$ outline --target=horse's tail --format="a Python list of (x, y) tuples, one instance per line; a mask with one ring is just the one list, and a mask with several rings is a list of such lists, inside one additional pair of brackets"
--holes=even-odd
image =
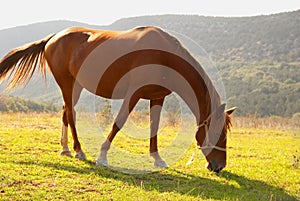
[(9, 73), (10, 79), (6, 87), (13, 88), (27, 83), (32, 77), (36, 68), (38, 67), (41, 73), (45, 78), (47, 63), (44, 54), (45, 47), (47, 43), (54, 35), (54, 33), (41, 40), (31, 43), (25, 45), (18, 48), (11, 50), (0, 62), (0, 83), (6, 78)]

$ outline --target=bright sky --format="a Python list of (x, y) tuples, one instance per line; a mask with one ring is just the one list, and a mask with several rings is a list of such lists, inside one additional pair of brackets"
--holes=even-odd
[(110, 24), (120, 18), (146, 15), (163, 14), (193, 14), (209, 16), (248, 16), (277, 13), (288, 11), (294, 11), (300, 9), (300, 0), (122, 0), (118, 1), (114, 0), (97, 1), (87, 0), (47, 0), (6, 0), (1, 2), (0, 23), (0, 30), (6, 28), (22, 25), (53, 20), (69, 20), (82, 22), (90, 24), (103, 25)]

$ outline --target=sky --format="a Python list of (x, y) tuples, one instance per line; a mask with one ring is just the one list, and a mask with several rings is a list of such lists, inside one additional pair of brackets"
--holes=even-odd
[(247, 16), (264, 15), (282, 12), (300, 10), (300, 0), (123, 0), (119, 1), (113, 0), (99, 0), (95, 1), (89, 0), (29, 0), (22, 1), (18, 0), (8, 0), (1, 2), (0, 23), (0, 29), (2, 29), (40, 22), (55, 20), (68, 20), (97, 25), (108, 25), (121, 18), (147, 15), (166, 14), (192, 14), (208, 16)]

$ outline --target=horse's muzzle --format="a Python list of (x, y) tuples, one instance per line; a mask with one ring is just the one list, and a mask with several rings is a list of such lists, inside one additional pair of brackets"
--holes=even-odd
[(222, 164), (218, 164), (215, 160), (212, 160), (210, 161), (206, 164), (206, 166), (210, 171), (214, 171), (214, 172), (218, 173), (226, 166)]

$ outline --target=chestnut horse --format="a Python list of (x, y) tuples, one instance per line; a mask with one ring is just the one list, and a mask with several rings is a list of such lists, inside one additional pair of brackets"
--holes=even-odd
[(100, 155), (96, 161), (96, 165), (107, 166), (107, 153), (114, 138), (127, 119), (129, 114), (140, 99), (150, 100), (150, 154), (154, 159), (154, 165), (158, 167), (169, 167), (159, 155), (157, 145), (157, 134), (161, 110), (166, 96), (173, 92), (177, 93), (186, 103), (191, 110), (195, 117), (197, 125), (196, 137), (197, 143), (208, 161), (207, 168), (216, 172), (222, 171), (226, 164), (226, 134), (231, 124), (229, 115), (233, 112), (235, 108), (225, 111), (225, 104), (221, 104), (220, 97), (208, 76), (201, 66), (176, 38), (157, 27), (148, 26), (135, 28), (127, 31), (113, 31), (95, 30), (77, 27), (67, 29), (61, 32), (49, 36), (41, 40), (13, 49), (0, 62), (0, 81), (10, 75), (8, 87), (16, 87), (28, 82), (37, 68), (44, 76), (48, 66), (61, 90), (64, 102), (62, 117), (62, 133), (61, 140), (62, 150), (61, 155), (72, 155), (68, 145), (68, 126), (70, 126), (74, 143), (73, 147), (76, 153), (76, 157), (82, 159), (86, 158), (79, 142), (75, 125), (75, 112), (74, 107), (78, 101), (81, 92), (83, 88), (99, 96), (112, 99), (124, 99), (123, 103), (106, 140), (100, 148)]

